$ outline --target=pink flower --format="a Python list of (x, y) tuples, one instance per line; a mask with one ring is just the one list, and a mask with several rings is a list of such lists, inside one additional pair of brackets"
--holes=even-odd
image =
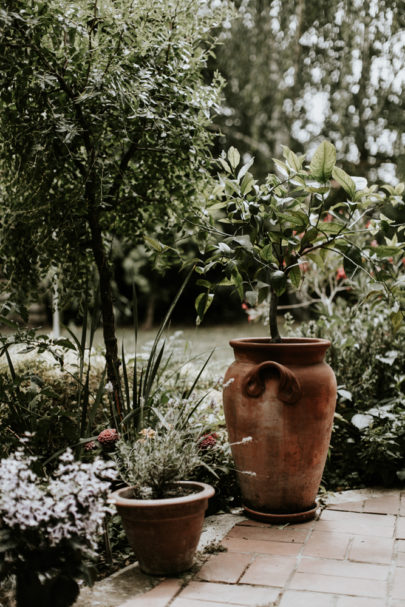
[(338, 281), (347, 278), (347, 276), (343, 267), (339, 267), (336, 273), (336, 278)]
[(306, 273), (310, 269), (309, 262), (305, 261), (301, 263), (300, 262), (299, 266), (302, 273)]
[(107, 450), (114, 450), (115, 444), (119, 438), (119, 436), (116, 429), (110, 429), (112, 428), (103, 430), (98, 436), (97, 439), (103, 448)]
[(247, 310), (248, 308), (248, 306), (244, 301), (241, 305), (241, 306), (243, 310)]
[(211, 434), (206, 434), (202, 436), (198, 445), (200, 449), (205, 450), (211, 448), (215, 446), (217, 441), (217, 436), (216, 432)]
[(96, 443), (94, 441), (90, 441), (86, 443), (85, 442), (84, 449), (86, 451), (91, 451), (95, 449), (96, 447)]
[(377, 240), (373, 239), (375, 240), (371, 241), (370, 246), (374, 248), (378, 247), (378, 244)]
[(323, 222), (332, 222), (333, 220), (333, 216), (329, 213), (323, 218)]

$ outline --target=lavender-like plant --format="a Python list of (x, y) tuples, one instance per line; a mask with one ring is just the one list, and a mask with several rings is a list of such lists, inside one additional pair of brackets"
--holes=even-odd
[(111, 511), (107, 501), (111, 482), (115, 477), (112, 463), (97, 459), (91, 463), (75, 462), (72, 452), (68, 450), (61, 456), (59, 466), (51, 478), (43, 479), (32, 469), (37, 458), (27, 455), (21, 446), (13, 455), (0, 461), (0, 485), (2, 489), (0, 497), (0, 580), (15, 574), (17, 607), (67, 607), (75, 602), (79, 591), (77, 580), (82, 577), (91, 583), (91, 575), (85, 562), (93, 556), (98, 537), (102, 532), (104, 516)]

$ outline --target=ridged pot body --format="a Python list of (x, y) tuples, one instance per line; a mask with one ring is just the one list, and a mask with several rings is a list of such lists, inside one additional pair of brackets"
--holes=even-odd
[(173, 575), (191, 568), (201, 533), (204, 519), (204, 515), (208, 505), (208, 499), (214, 495), (214, 490), (210, 485), (192, 481), (181, 481), (174, 484), (193, 490), (192, 494), (180, 497), (152, 500), (140, 500), (131, 498), (132, 491), (131, 487), (120, 489), (113, 494), (114, 501), (121, 518), (130, 545), (134, 551), (142, 571), (148, 574), (157, 575)]
[(336, 381), (333, 371), (324, 360), (325, 353), (330, 344), (327, 340), (313, 339), (286, 339), (277, 345), (266, 338), (233, 340), (229, 344), (234, 348), (235, 360), (228, 369), (224, 379), (225, 386), (223, 396), (226, 422), (245, 507), (253, 512), (278, 514), (301, 513), (313, 509), (326, 460), (331, 435), (336, 399)]

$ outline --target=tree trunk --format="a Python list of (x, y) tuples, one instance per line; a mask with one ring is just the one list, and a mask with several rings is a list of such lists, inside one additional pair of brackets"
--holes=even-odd
[(149, 330), (153, 328), (154, 320), (155, 308), (156, 296), (154, 292), (151, 292), (147, 299), (147, 304), (144, 322), (143, 321), (142, 328), (144, 330)]
[(270, 291), (269, 323), (270, 333), (271, 338), (271, 342), (276, 343), (280, 343), (282, 340), (279, 331), (277, 322), (277, 318), (278, 296), (272, 288)]
[(107, 380), (112, 383), (113, 389), (114, 401), (117, 409), (118, 415), (121, 416), (122, 393), (119, 368), (120, 364), (115, 327), (115, 320), (111, 285), (112, 281), (112, 275), (109, 263), (104, 248), (98, 210), (95, 204), (94, 197), (90, 182), (86, 188), (89, 202), (88, 211), (88, 219), (91, 235), (91, 245), (99, 276), (99, 283), (103, 332), (107, 370)]

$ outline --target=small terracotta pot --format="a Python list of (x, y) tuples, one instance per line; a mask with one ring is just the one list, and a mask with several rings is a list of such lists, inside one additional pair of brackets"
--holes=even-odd
[(325, 352), (330, 345), (330, 341), (318, 339), (285, 339), (280, 343), (271, 343), (268, 338), (244, 339), (230, 341), (235, 353), (235, 360), (229, 368), (224, 379), (225, 384), (232, 380), (224, 389), (223, 397), (226, 422), (233, 455), (238, 474), (245, 510), (248, 516), (271, 523), (300, 522), (314, 517), (316, 513), (316, 499), (329, 447), (336, 401), (336, 381), (333, 371), (324, 361)]
[(132, 488), (128, 487), (118, 490), (112, 495), (121, 518), (129, 543), (134, 551), (142, 572), (154, 575), (173, 575), (191, 568), (201, 533), (204, 519), (204, 515), (208, 505), (208, 499), (214, 495), (215, 491), (211, 486), (204, 483), (189, 481), (180, 481), (174, 484), (196, 491), (194, 493), (181, 497), (151, 500), (130, 499)]

